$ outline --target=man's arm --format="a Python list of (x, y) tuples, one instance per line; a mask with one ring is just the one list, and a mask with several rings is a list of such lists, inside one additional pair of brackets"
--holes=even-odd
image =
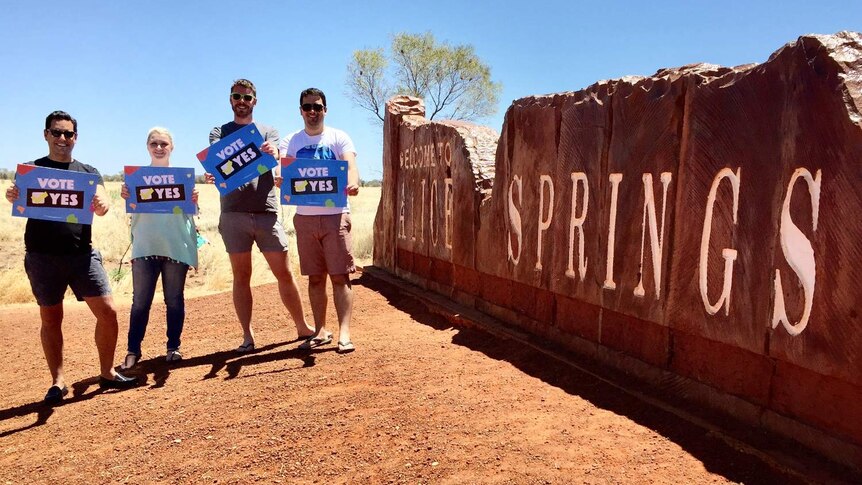
[(343, 154), (344, 160), (348, 162), (348, 170), (346, 191), (348, 195), (353, 196), (358, 195), (360, 179), (356, 162), (356, 152), (346, 152)]
[(358, 194), (359, 190), (360, 179), (356, 159), (357, 153), (352, 140), (347, 133), (339, 130), (335, 132), (339, 135), (340, 141), (338, 142), (340, 145), (339, 150), (342, 154), (342, 158), (348, 162), (348, 174), (346, 191), (348, 195), (354, 196)]

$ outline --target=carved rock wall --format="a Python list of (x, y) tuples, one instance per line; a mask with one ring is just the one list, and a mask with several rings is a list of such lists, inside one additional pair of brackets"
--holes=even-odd
[(661, 385), (668, 371), (678, 377), (670, 390), (722, 408), (756, 424), (791, 436), (844, 462), (862, 469), (862, 262), (862, 170), (862, 35), (844, 32), (830, 36), (805, 36), (781, 48), (762, 64), (726, 68), (703, 64), (661, 70), (651, 76), (602, 81), (581, 91), (517, 99), (507, 111), (501, 135), (475, 124), (426, 121), (420, 100), (396, 97), (389, 101), (384, 131), (384, 190), (375, 225), (375, 265), (513, 324)]

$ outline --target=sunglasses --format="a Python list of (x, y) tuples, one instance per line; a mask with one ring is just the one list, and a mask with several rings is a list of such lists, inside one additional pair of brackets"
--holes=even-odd
[(231, 99), (238, 101), (241, 99), (244, 101), (249, 102), (253, 101), (255, 98), (255, 96), (250, 94), (243, 94), (235, 92), (231, 93)]
[(49, 129), (45, 131), (48, 131), (54, 138), (59, 138), (63, 136), (67, 139), (72, 139), (76, 135), (76, 131), (69, 131), (53, 129)]
[(316, 112), (321, 112), (325, 110), (325, 106), (323, 104), (313, 103), (315, 104), (310, 103), (306, 103), (301, 105), (301, 109), (305, 112), (315, 111)]

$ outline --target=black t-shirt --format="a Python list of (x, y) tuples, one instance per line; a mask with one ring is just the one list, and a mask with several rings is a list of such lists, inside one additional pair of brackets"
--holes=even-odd
[[(83, 253), (91, 251), (91, 225), (42, 220), (29, 218), (27, 221), (24, 238), (26, 251), (38, 253), (65, 254)], [(46, 157), (27, 163), (42, 167), (68, 170), (95, 174), (99, 176), (98, 184), (103, 185), (102, 177), (94, 167), (74, 160), (70, 163), (54, 161)]]

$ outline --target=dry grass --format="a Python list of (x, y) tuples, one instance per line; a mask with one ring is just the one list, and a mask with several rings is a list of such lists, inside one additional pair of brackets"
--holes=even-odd
[[(219, 215), (219, 197), (214, 185), (199, 185), (201, 214), (196, 217), (196, 223), (202, 234), (209, 242), (199, 250), (199, 266), (197, 271), (190, 271), (185, 294), (190, 297), (229, 290), (232, 282), (230, 264), (217, 228)], [(124, 202), (119, 196), (121, 182), (106, 182), (106, 188), (112, 200), (112, 209), (105, 217), (94, 217), (93, 234), (94, 244), (102, 253), (106, 269), (111, 277), (115, 300), (130, 301), (132, 289), (129, 259), (129, 233), (128, 218), (123, 208)], [(11, 216), (11, 205), (2, 197), (0, 201), (0, 248), (7, 256), (0, 264), (0, 305), (35, 302), (23, 266), (23, 236), (26, 219)], [(373, 222), (381, 192), (380, 187), (362, 187), (359, 196), (350, 198), (353, 224), (354, 254), (360, 266), (370, 264), (372, 256), (373, 238)], [(292, 219), (295, 210), (293, 206), (284, 206), (279, 216), (289, 236), (291, 266), (298, 277), (298, 264)], [(264, 258), (257, 249), (252, 249), (253, 265), (252, 283), (256, 285), (275, 281)], [(3, 194), (11, 182), (4, 181), (0, 187)]]
[(24, 271), (23, 262), (24, 249), (23, 242), (23, 236), (26, 222), (26, 218), (12, 217), (12, 207), (5, 197), (6, 189), (11, 185), (11, 181), (3, 181), (0, 185), (0, 212), (0, 249), (6, 256), (0, 260), (0, 304), (34, 302), (29, 283)]

